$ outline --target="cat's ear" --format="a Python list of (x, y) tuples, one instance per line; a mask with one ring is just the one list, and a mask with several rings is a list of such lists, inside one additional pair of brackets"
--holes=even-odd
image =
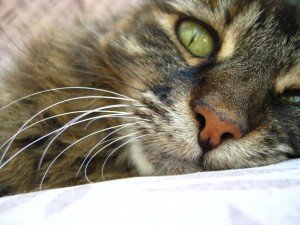
[(275, 86), (276, 90), (276, 92), (280, 94), (286, 91), (291, 90), (300, 90), (300, 59), (296, 61), (296, 63), (291, 68), (287, 69), (283, 69), (280, 73), (276, 80)]

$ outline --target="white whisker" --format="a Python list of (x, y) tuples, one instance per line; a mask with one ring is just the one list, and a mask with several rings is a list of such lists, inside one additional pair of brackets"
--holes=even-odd
[(94, 154), (88, 161), (85, 167), (84, 173), (85, 175), (86, 180), (90, 183), (92, 183), (89, 179), (87, 175), (87, 170), (89, 165), (94, 158), (102, 151), (106, 148), (120, 140), (121, 140), (128, 137), (132, 136), (136, 134), (141, 133), (142, 132), (136, 132), (134, 133), (120, 137), (111, 142), (103, 147)]
[[(148, 135), (145, 135), (147, 134), (139, 136), (138, 136), (131, 139), (125, 142), (116, 148), (108, 155), (103, 164), (101, 170), (101, 175), (103, 180), (105, 181), (104, 172), (104, 168), (109, 158), (117, 151), (122, 147), (131, 142), (137, 139), (141, 138)], [(137, 132), (140, 133), (142, 132)]]
[[(46, 118), (36, 122), (28, 126), (24, 127), (21, 131), (22, 132), (38, 124), (46, 121), (52, 119), (62, 116), (69, 115), (73, 114), (82, 113), (90, 112), (90, 110), (87, 110), (83, 111), (76, 111), (65, 113), (60, 114), (49, 117)], [(42, 139), (43, 139), (55, 133), (60, 131), (60, 130), (64, 128), (62, 127), (52, 132), (47, 135), (43, 136)], [(98, 113), (106, 112), (120, 112), (118, 111), (112, 111), (104, 110), (100, 110), (96, 112), (100, 112)], [(4, 147), (11, 139), (11, 138), (4, 142), (0, 148), (0, 149)], [(4, 158), (7, 151), (5, 151), (2, 156), (1, 160), (0, 161), (0, 166), (3, 161)], [(32, 144), (37, 143), (35, 142), (42, 140), (40, 139), (39, 139), (34, 142), (30, 143)], [(27, 145), (26, 148), (31, 146), (32, 145)], [(85, 122), (86, 120), (82, 121), (80, 122)], [(95, 117), (91, 118), (94, 119), (94, 118)], [(77, 122), (76, 124), (78, 124)]]
[[(118, 115), (123, 118), (126, 118), (125, 115), (129, 115), (127, 116), (132, 115), (133, 115), (133, 113), (123, 112), (119, 112), (115, 114), (110, 114), (113, 115)], [(99, 117), (96, 117), (88, 123), (87, 124), (84, 129), (85, 131), (91, 124), (91, 123), (95, 122), (98, 118)], [(117, 112), (116, 110), (115, 112)], [(130, 118), (132, 118), (131, 116)]]
[[(36, 122), (26, 127), (21, 131), (23, 131), (29, 128), (41, 123), (55, 118), (64, 116), (69, 115), (83, 113), (90, 112), (90, 110), (83, 110), (81, 111), (75, 111), (59, 114), (49, 117), (46, 118)], [(102, 111), (97, 111), (97, 113), (113, 113), (123, 115), (123, 114), (125, 115), (129, 115), (130, 113), (119, 111), (114, 111), (104, 110), (100, 110)], [(86, 127), (85, 128), (86, 130)]]
[[(124, 112), (124, 115), (121, 114), (115, 117), (117, 117), (129, 119), (138, 119), (142, 121), (148, 121), (148, 122), (151, 120), (147, 119), (143, 119), (139, 117), (133, 116), (123, 116), (126, 115), (133, 115), (133, 113), (131, 113), (125, 114)], [(98, 119), (96, 116), (94, 119), (89, 122), (86, 126), (86, 128), (92, 123), (96, 121)], [(99, 117), (101, 117), (100, 115)]]
[[(49, 120), (54, 119), (58, 117), (66, 116), (69, 115), (83, 113), (90, 112), (90, 110), (84, 110), (80, 111), (75, 111), (59, 114), (52, 116), (46, 118), (38, 121), (24, 128), (22, 131), (24, 131), (36, 125)], [(100, 110), (102, 111), (97, 111), (97, 113), (113, 113), (123, 115), (129, 115), (133, 113), (129, 113), (120, 111), (114, 111), (104, 110)], [(92, 121), (88, 123), (90, 124)], [(85, 130), (87, 127), (86, 125)]]
[(91, 111), (89, 110), (85, 110), (81, 111), (75, 111), (59, 114), (45, 118), (27, 126), (23, 128), (22, 132), (36, 125), (47, 121), (53, 119), (64, 116), (75, 114), (80, 114)]
[[(62, 127), (60, 128), (55, 130), (45, 135), (30, 143), (18, 151), (7, 160), (1, 165), (0, 166), (0, 170), (6, 165), (14, 158), (29, 147), (42, 140), (58, 132), (62, 129), (64, 128)], [(84, 120), (76, 122), (77, 123), (71, 124), (74, 125), (78, 124), (84, 122), (85, 122), (94, 118), (90, 118), (85, 120)]]
[(121, 126), (125, 126), (123, 125), (119, 125), (117, 126), (112, 127), (104, 129), (103, 129), (99, 131), (94, 132), (82, 138), (81, 138), (75, 142), (73, 143), (62, 151), (55, 157), (46, 170), (41, 180), (40, 186), (40, 190), (42, 190), (42, 186), (45, 179), (50, 169), (59, 157), (63, 155), (66, 151), (76, 144), (83, 140), (87, 139), (89, 137), (100, 133), (105, 131), (117, 128)]
[(62, 87), (60, 88), (55, 88), (42, 91), (34, 93), (31, 94), (18, 99), (0, 108), (0, 111), (14, 104), (27, 98), (28, 98), (41, 94), (55, 91), (64, 90), (70, 90), (75, 89), (86, 90), (99, 91), (101, 92), (113, 94), (120, 97), (129, 99), (135, 101), (134, 99), (124, 95), (120, 94), (116, 92), (110, 91), (103, 89), (96, 88), (84, 87)]
[[(75, 125), (79, 119), (80, 119), (87, 115), (84, 115), (84, 114), (77, 117), (70, 122), (63, 126), (60, 131), (56, 131), (58, 132), (51, 140), (46, 147), (41, 158), (38, 166), (38, 170), (40, 170), (43, 160), (50, 147), (57, 138), (67, 129), (71, 126)], [(112, 118), (125, 118), (136, 119), (140, 119), (136, 117), (125, 117), (121, 115), (117, 114), (111, 114), (109, 115), (105, 115), (94, 117), (79, 121), (80, 123), (92, 120), (93, 121), (97, 120), (95, 119)], [(72, 146), (78, 142), (79, 141), (77, 141), (73, 143)]]
[[(133, 122), (135, 123), (131, 123), (125, 124), (121, 127), (116, 130), (115, 130), (103, 138), (91, 149), (89, 151), (85, 158), (81, 164), (77, 172), (76, 177), (77, 178), (79, 174), (81, 169), (85, 163), (88, 158), (92, 153), (99, 145), (104, 143), (106, 139), (113, 135), (115, 133), (123, 129), (136, 124), (141, 123), (139, 122)], [(115, 140), (118, 138), (114, 139)]]
[[(18, 151), (8, 159), (4, 162), (3, 163), (4, 155), (2, 156), (2, 160), (0, 166), (0, 170), (6, 165), (14, 158), (29, 147), (42, 140), (56, 133), (66, 129), (68, 129), (64, 126), (49, 133), (45, 135), (30, 143)], [(83, 120), (71, 123), (72, 124), (68, 124), (68, 127), (81, 123), (92, 120), (95, 118), (93, 117), (91, 118), (90, 118)], [(7, 152), (7, 151), (3, 153), (6, 154)], [(95, 110), (94, 110), (92, 111), (97, 111)], [(103, 106), (102, 108), (104, 108)], [(107, 108), (106, 106), (105, 108)], [(107, 114), (106, 116), (108, 116)], [(112, 117), (111, 115), (110, 117)], [(78, 118), (77, 116), (76, 118)], [(44, 157), (44, 154), (43, 155)]]
[[(0, 160), (0, 166), (6, 154), (12, 143), (17, 136), (17, 135), (21, 133), (26, 126), (28, 124), (35, 118), (42, 113), (51, 108), (63, 103), (75, 100), (84, 99), (94, 99), (96, 98), (103, 99), (103, 97), (106, 99), (116, 99), (114, 98), (113, 98), (105, 96), (82, 96), (84, 97), (79, 97), (67, 99), (56, 103), (49, 106), (37, 113), (24, 123), (18, 131), (10, 138), (3, 144), (0, 147), (1, 150), (6, 144), (8, 144)], [(126, 107), (130, 107), (130, 105), (126, 104), (117, 104), (115, 105), (106, 106), (95, 110), (91, 110), (90, 113), (97, 112), (97, 110), (107, 109), (116, 108)], [(120, 100), (126, 100), (128, 99), (118, 98)]]

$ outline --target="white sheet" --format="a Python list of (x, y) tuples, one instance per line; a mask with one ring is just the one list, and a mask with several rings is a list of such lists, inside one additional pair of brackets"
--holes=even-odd
[(300, 224), (300, 159), (285, 162), (265, 167), (217, 172), (198, 173), (189, 175), (162, 177), (134, 178), (54, 190), (40, 192), (9, 197), (0, 198), (0, 225), (35, 225), (47, 224), (51, 225), (58, 224), (66, 225), (89, 224), (178, 224), (191, 225), (195, 224), (234, 225), (262, 225), (266, 224), (279, 225), (289, 225)]

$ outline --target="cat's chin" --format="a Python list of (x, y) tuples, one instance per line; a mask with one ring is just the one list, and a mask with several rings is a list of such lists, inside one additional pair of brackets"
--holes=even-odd
[(173, 155), (168, 155), (157, 151), (156, 153), (145, 153), (143, 148), (137, 143), (131, 146), (129, 156), (131, 162), (137, 171), (139, 175), (144, 176), (176, 175), (207, 171), (217, 170), (230, 169), (228, 164), (226, 164), (226, 157), (224, 157), (225, 152), (230, 146), (234, 148), (235, 146), (230, 143), (228, 144), (227, 142), (222, 144), (217, 148), (205, 153), (199, 154), (199, 157), (196, 159), (188, 159), (181, 157), (177, 157)]
[(140, 164), (141, 161), (135, 164), (137, 168), (139, 175), (144, 176), (153, 176), (172, 175), (188, 174), (191, 173), (200, 172), (204, 171), (199, 164), (195, 163), (196, 162), (181, 161), (180, 159), (170, 158), (167, 160), (162, 161), (160, 160), (155, 159), (155, 156), (154, 156), (150, 158), (144, 158), (144, 162), (146, 161), (148, 165), (147, 167), (144, 167), (143, 164)]
[(178, 157), (170, 156), (165, 156), (167, 155), (156, 153), (158, 154), (145, 154), (142, 149), (138, 145), (134, 145), (130, 150), (130, 158), (131, 162), (137, 171), (139, 175), (144, 176), (151, 176), (170, 175), (174, 175), (185, 174), (204, 171), (203, 170), (200, 165), (200, 160), (192, 160), (188, 161)]
[(130, 157), (132, 163), (137, 170), (139, 175), (145, 176), (176, 175), (192, 173), (196, 172), (213, 171), (226, 170), (230, 169), (243, 168), (264, 165), (266, 161), (250, 160), (249, 157), (254, 157), (256, 155), (249, 156), (249, 152), (244, 151), (246, 155), (243, 155), (243, 150), (245, 150), (239, 142), (235, 141), (226, 141), (216, 148), (198, 155), (200, 156), (196, 159), (190, 158), (190, 159), (164, 153), (158, 152), (151, 152), (145, 153), (143, 148), (139, 148), (138, 146), (134, 146), (131, 151)]
[(253, 141), (256, 134), (254, 133), (251, 138), (247, 137), (237, 140), (230, 140), (226, 141), (218, 147), (209, 152), (205, 153), (201, 158), (201, 164), (204, 171), (212, 171), (233, 169), (237, 169), (254, 167), (263, 166), (280, 162), (288, 159), (286, 153), (292, 152), (292, 150), (289, 146), (282, 144), (277, 145), (270, 149), (266, 146), (264, 148), (259, 146), (256, 142)]
[[(175, 175), (206, 171), (213, 171), (244, 168), (262, 166), (279, 162), (287, 159), (286, 154), (279, 154), (284, 148), (287, 153), (293, 151), (287, 146), (281, 145), (274, 147), (273, 151), (267, 148), (263, 149), (259, 148), (253, 140), (255, 133), (250, 138), (245, 137), (237, 140), (227, 140), (225, 141), (217, 147), (211, 150), (201, 154), (201, 149), (199, 149), (199, 156), (195, 158), (196, 154), (190, 154), (191, 158), (177, 156), (173, 154), (168, 154), (158, 150), (150, 152), (150, 151), (145, 152), (145, 151), (138, 143), (131, 146), (129, 156), (131, 162), (137, 171), (139, 175), (144, 176)], [(260, 151), (267, 152), (264, 154)], [(253, 149), (250, 152), (249, 149)]]

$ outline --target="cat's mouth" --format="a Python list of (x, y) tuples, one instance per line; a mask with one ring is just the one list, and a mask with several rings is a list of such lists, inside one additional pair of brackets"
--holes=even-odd
[(232, 134), (228, 133), (223, 133), (221, 137), (221, 141), (216, 145), (212, 144), (212, 141), (210, 139), (202, 140), (200, 137), (198, 140), (198, 144), (200, 145), (203, 152), (203, 155), (210, 152), (219, 147), (222, 147), (223, 144), (226, 144), (227, 141), (231, 139), (234, 139), (234, 136)]

